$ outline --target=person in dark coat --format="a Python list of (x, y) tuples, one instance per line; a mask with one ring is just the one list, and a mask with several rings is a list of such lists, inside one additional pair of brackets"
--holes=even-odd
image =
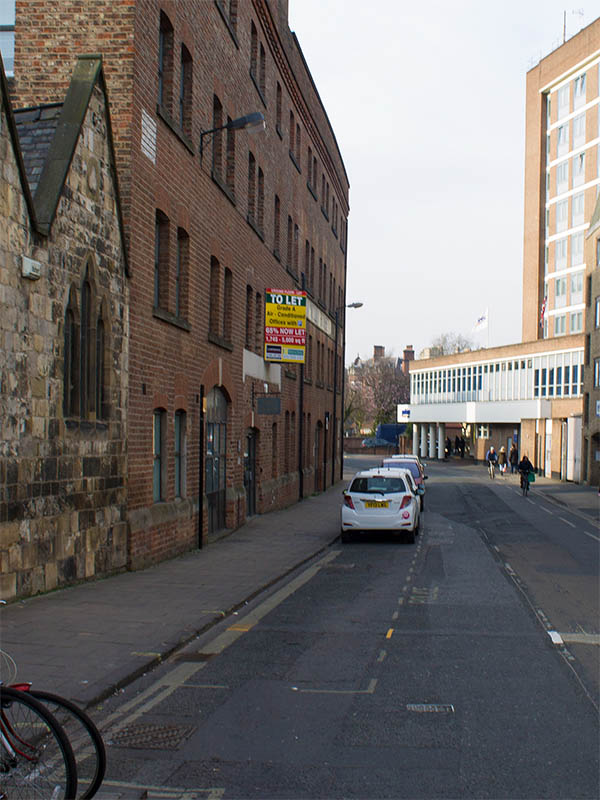
[(446, 459), (450, 457), (451, 453), (451, 447), (452, 449), (451, 441), (449, 437), (447, 437), (445, 441), (445, 457)]
[(509, 462), (511, 466), (511, 474), (515, 474), (517, 471), (517, 465), (519, 460), (518, 455), (517, 447), (513, 441), (509, 454)]

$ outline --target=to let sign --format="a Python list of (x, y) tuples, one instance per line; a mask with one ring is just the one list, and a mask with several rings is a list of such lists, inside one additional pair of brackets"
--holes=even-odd
[(306, 291), (265, 289), (265, 319), (264, 358), (268, 361), (304, 363), (306, 347)]

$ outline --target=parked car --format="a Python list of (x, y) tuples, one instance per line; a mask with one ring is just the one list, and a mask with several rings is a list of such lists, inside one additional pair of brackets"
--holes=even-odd
[(343, 494), (343, 502), (341, 508), (341, 537), (343, 542), (348, 542), (354, 532), (387, 530), (405, 534), (409, 542), (413, 543), (420, 527), (420, 511), (418, 499), (423, 490), (416, 487), (411, 475), (407, 470), (399, 468), (376, 468), (358, 472), (352, 479)]
[(382, 438), (378, 437), (370, 437), (362, 440), (362, 447), (375, 447), (380, 446), (393, 447), (392, 443)]
[(416, 456), (393, 456), (382, 460), (382, 467), (401, 467), (409, 470), (417, 487), (423, 490), (420, 494), (420, 510), (424, 510), (425, 481), (429, 477), (424, 474), (424, 466)]

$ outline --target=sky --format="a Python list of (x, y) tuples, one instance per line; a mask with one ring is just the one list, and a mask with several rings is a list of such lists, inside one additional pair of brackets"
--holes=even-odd
[[(350, 182), (350, 207), (348, 241), (347, 303), (362, 302), (363, 308), (347, 310), (346, 363), (372, 355), (374, 345), (384, 345), (387, 354), (401, 355), (408, 344), (418, 353), (440, 335), (453, 332), (472, 339), (475, 347), (503, 345), (521, 340), (525, 72), (562, 42), (565, 10), (567, 39), (596, 18), (598, 6), (569, 7), (558, 0), (505, 0), (501, 4), (478, 0), (412, 0), (289, 0), (289, 25), (296, 34), (335, 133)], [(0, 24), (14, 23), (14, 0), (0, 0)], [(475, 321), (488, 311), (489, 328), (473, 333)]]
[[(556, 0), (506, 0), (501, 3), (469, 0), (410, 2), (400, 0), (289, 0), (289, 25), (296, 34), (335, 133), (350, 182), (347, 302), (363, 301), (363, 308), (347, 310), (346, 363), (373, 355), (373, 345), (384, 345), (387, 353), (401, 356), (405, 346), (412, 344), (417, 354), (442, 333), (455, 332), (472, 339), (477, 348), (521, 341), (525, 98), (526, 72), (562, 42), (565, 9), (568, 38), (597, 17), (598, 5), (572, 8)], [(488, 309), (489, 329), (473, 333), (475, 323)]]

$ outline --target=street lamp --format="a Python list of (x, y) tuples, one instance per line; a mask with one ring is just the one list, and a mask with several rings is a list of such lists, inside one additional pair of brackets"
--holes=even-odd
[(211, 135), (223, 130), (231, 130), (235, 131), (244, 129), (249, 131), (260, 130), (264, 130), (266, 126), (264, 115), (260, 112), (254, 112), (233, 120), (224, 125), (205, 131), (201, 131), (199, 147), (199, 154), (200, 160), (202, 160), (203, 148), (203, 140), (205, 136)]
[[(345, 311), (345, 308), (359, 308), (363, 306), (363, 302), (354, 302), (335, 309), (335, 333), (334, 356), (333, 398), (333, 431), (332, 454), (332, 486), (335, 482), (335, 463), (337, 447), (337, 381), (338, 345), (339, 315), (340, 311)], [(340, 473), (340, 477), (343, 477), (343, 429), (340, 445), (341, 464)], [(342, 386), (342, 415), (343, 413), (343, 388)]]

